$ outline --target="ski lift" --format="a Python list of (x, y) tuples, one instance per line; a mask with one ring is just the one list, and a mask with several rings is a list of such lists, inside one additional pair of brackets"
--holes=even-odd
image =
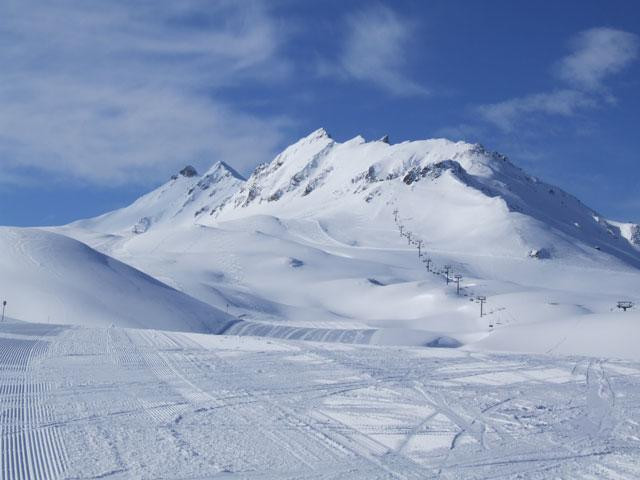
[(618, 301), (617, 304), (617, 308), (620, 309), (621, 309), (626, 312), (629, 309), (633, 307), (633, 302), (629, 301)]

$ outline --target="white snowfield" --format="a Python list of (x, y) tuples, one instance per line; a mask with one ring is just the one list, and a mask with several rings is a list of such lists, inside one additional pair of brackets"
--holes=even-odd
[[(61, 227), (41, 229), (0, 228), (0, 297), (8, 299), (8, 321), (0, 325), (2, 401), (2, 478), (638, 478), (640, 458), (640, 226), (609, 221), (568, 194), (523, 172), (505, 157), (476, 145), (439, 139), (393, 144), (356, 138), (340, 144), (320, 129), (286, 149), (270, 163), (260, 166), (247, 180), (220, 161), (202, 176), (189, 166), (128, 207)], [(625, 312), (617, 302), (630, 302)]]
[(455, 350), (346, 345), (114, 328), (94, 328), (21, 323), (0, 324), (0, 406), (2, 410), (1, 475), (2, 479), (75, 478), (397, 479), (536, 478), (634, 479), (639, 477), (640, 428), (637, 416), (640, 399), (640, 363), (634, 361), (602, 360), (568, 356), (509, 355)]

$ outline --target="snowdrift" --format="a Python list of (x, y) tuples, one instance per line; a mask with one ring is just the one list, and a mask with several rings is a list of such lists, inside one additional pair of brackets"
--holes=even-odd
[(232, 317), (214, 307), (196, 300), (119, 261), (96, 251), (82, 243), (61, 235), (36, 229), (25, 229), (0, 227), (0, 291), (3, 299), (8, 300), (7, 311), (11, 317), (32, 322), (82, 325), (107, 327), (113, 325), (117, 326), (199, 332), (222, 332), (235, 321)]

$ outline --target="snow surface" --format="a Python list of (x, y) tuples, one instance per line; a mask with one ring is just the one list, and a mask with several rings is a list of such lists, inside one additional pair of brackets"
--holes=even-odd
[(231, 316), (170, 287), (131, 267), (96, 251), (84, 244), (64, 236), (37, 229), (24, 229), (0, 227), (0, 289), (3, 299), (8, 299), (8, 310), (15, 317), (43, 323), (58, 323), (105, 326), (116, 324), (121, 326), (155, 328), (204, 332), (220, 332), (235, 321)]
[(59, 478), (103, 478), (366, 479), (553, 478), (630, 479), (639, 477), (640, 428), (637, 413), (640, 402), (640, 363), (567, 356), (506, 355), (455, 350), (363, 346), (113, 328), (95, 328), (4, 322), (0, 327), (0, 405), (2, 409), (1, 474), (4, 479)]

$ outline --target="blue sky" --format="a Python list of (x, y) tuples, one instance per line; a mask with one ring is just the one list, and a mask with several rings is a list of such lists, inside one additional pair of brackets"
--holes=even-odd
[(640, 2), (630, 0), (541, 2), (495, 0), (486, 2), (449, 0), (376, 2), (344, 1), (158, 1), (4, 0), (0, 5), (0, 210), (0, 224), (21, 225), (61, 224), (123, 206), (163, 181), (187, 163), (202, 169), (222, 159), (246, 174), (259, 162), (268, 161), (283, 147), (322, 125), (339, 141), (361, 134), (370, 140), (389, 133), (392, 141), (438, 137), (473, 141), (502, 152), (530, 172), (564, 188), (608, 217), (640, 223)]

